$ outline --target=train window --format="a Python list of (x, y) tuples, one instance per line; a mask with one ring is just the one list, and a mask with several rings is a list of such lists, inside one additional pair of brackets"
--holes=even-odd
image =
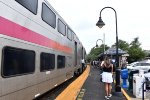
[(76, 33), (72, 32), (72, 38), (74, 41), (75, 35), (74, 37), (75, 34)]
[(56, 16), (54, 12), (44, 3), (42, 5), (42, 15), (41, 16), (43, 21), (44, 21), (52, 27), (55, 28), (56, 26)]
[(66, 34), (66, 26), (59, 18), (58, 21), (58, 32), (59, 32), (65, 36)]
[(59, 69), (60, 68), (64, 68), (65, 66), (65, 56), (58, 55), (57, 58), (57, 68)]
[(55, 68), (55, 55), (54, 54), (46, 53), (41, 53), (40, 58), (41, 58), (40, 62), (41, 68), (40, 66), (40, 71), (44, 71), (51, 70)]
[(22, 49), (10, 47), (5, 47), (3, 50), (3, 55), (2, 70), (2, 76), (7, 77), (19, 75), (24, 74), (30, 73), (34, 72), (35, 68), (35, 53), (34, 51)]
[(38, 0), (14, 0), (16, 1), (22, 5), (23, 6), (34, 14), (37, 14)]
[(69, 40), (72, 40), (72, 31), (68, 28), (67, 32), (67, 36)]

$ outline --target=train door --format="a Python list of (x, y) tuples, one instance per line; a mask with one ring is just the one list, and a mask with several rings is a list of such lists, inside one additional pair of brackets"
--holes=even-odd
[(82, 59), (84, 59), (84, 51), (82, 46), (82, 51), (81, 56), (82, 54)]
[(77, 66), (77, 43), (76, 41), (74, 47), (75, 45), (74, 49), (75, 47), (74, 52), (74, 66)]

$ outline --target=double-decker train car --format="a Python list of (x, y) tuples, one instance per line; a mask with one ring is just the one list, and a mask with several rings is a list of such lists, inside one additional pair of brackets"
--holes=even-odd
[(46, 0), (0, 0), (0, 74), (0, 100), (30, 100), (35, 98), (57, 86), (79, 73), (82, 73), (81, 60), (85, 58), (86, 51), (82, 44), (75, 33), (71, 28)]

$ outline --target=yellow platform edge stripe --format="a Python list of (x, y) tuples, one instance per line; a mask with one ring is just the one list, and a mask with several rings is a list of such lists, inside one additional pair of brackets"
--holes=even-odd
[[(76, 96), (77, 98), (79, 91), (80, 93), (81, 88), (88, 76), (90, 71), (90, 67), (91, 66), (87, 65), (87, 68), (82, 75), (81, 75), (72, 83), (60, 94), (57, 96), (55, 100), (76, 100)], [(121, 91), (126, 98), (127, 100), (131, 100), (130, 96), (127, 94), (123, 88), (121, 88)], [(115, 81), (114, 79), (114, 83), (117, 83)]]
[(121, 88), (122, 93), (123, 93), (127, 100), (131, 100), (130, 96), (126, 93), (124, 89)]
[(55, 100), (76, 100), (76, 98), (78, 95), (83, 85), (89, 74), (90, 70), (90, 66), (88, 64), (87, 67), (85, 71), (73, 82), (60, 94), (57, 96)]
[[(121, 88), (121, 91), (126, 98), (127, 100), (131, 100), (130, 96), (129, 96), (123, 88)], [(114, 82), (115, 83), (116, 83), (115, 79)]]

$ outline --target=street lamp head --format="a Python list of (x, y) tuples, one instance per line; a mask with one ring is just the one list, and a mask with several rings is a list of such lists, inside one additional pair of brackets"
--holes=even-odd
[(99, 26), (97, 27), (102, 28), (105, 24), (102, 20), (100, 16), (99, 19), (97, 23), (96, 22), (96, 26)]
[(96, 47), (98, 47), (98, 44), (96, 44)]

